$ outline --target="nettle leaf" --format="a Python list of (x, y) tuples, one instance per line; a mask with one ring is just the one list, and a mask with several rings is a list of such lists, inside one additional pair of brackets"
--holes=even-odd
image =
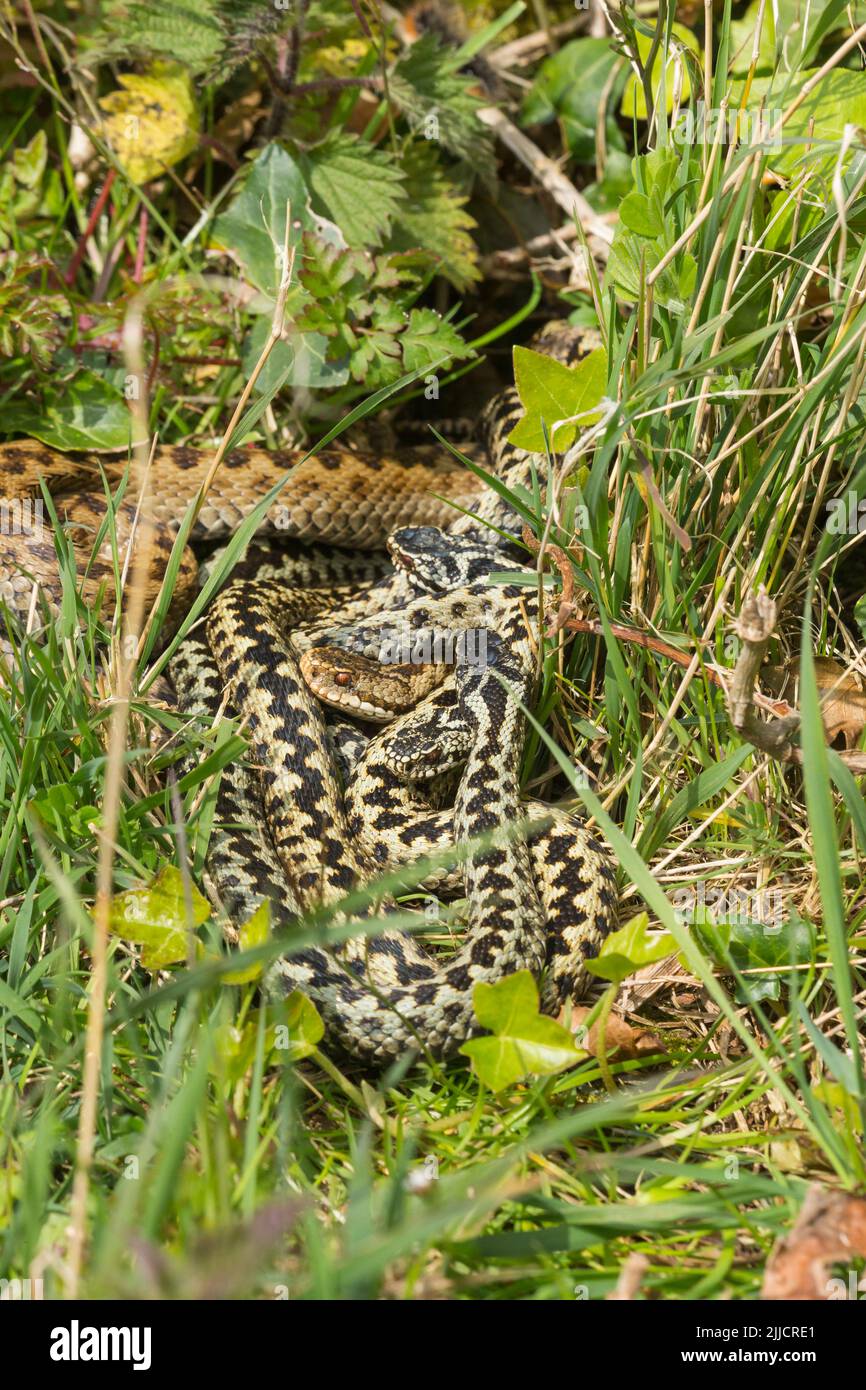
[(527, 970), (521, 970), (492, 985), (480, 983), (473, 988), (473, 1000), (476, 1017), (480, 1025), (490, 1031), (494, 1036), (471, 1039), (460, 1048), (460, 1052), (469, 1057), (480, 1080), (493, 1091), (501, 1090), (528, 1074), (550, 1075), (572, 1066), (587, 1055), (577, 1045), (570, 1031), (550, 1017), (540, 1014), (538, 988), (532, 976)]
[(404, 201), (403, 174), (391, 155), (355, 135), (332, 131), (325, 140), (302, 157), (300, 163), (312, 196), (313, 206), (336, 223), (349, 245), (368, 247), (378, 246), (389, 232), (393, 221)]
[(145, 74), (125, 73), (118, 76), (121, 89), (101, 98), (99, 104), (106, 115), (102, 131), (133, 183), (142, 184), (163, 174), (167, 168), (179, 162), (198, 147), (200, 126), (193, 86), (188, 72), (177, 63), (156, 62)]
[(562, 451), (573, 443), (578, 434), (599, 420), (602, 414), (596, 408), (604, 400), (608, 373), (607, 353), (603, 348), (595, 349), (572, 368), (532, 349), (516, 347), (513, 354), (516, 386), (526, 413), (509, 435), (509, 442), (525, 450), (542, 452), (545, 448), (543, 423), (547, 429), (552, 449)]
[(309, 206), (309, 193), (299, 166), (279, 144), (271, 143), (261, 152), (250, 169), (243, 187), (226, 212), (215, 218), (212, 235), (212, 244), (232, 254), (240, 263), (248, 280), (272, 299), (276, 296), (282, 273), (282, 258), (287, 208), (291, 218), (289, 246), (296, 246), (305, 230), (316, 232), (325, 240), (341, 246), (343, 240), (337, 228), (331, 223), (314, 215)]
[(104, 16), (102, 30), (95, 31), (96, 57), (138, 53), (162, 54), (184, 65), (193, 74), (204, 71), (217, 58), (225, 43), (225, 35), (217, 16), (217, 0), (131, 0), (123, 5), (113, 4)]
[(657, 962), (677, 951), (677, 944), (669, 933), (649, 933), (649, 917), (645, 912), (636, 915), (621, 928), (606, 938), (597, 957), (586, 961), (587, 970), (599, 977), (618, 984), (644, 966)]
[(490, 180), (494, 177), (495, 167), (491, 132), (478, 121), (477, 111), (484, 103), (471, 94), (474, 79), (457, 71), (454, 51), (442, 45), (435, 34), (427, 33), (417, 40), (396, 63), (388, 81), (389, 95), (406, 117), (413, 130), (418, 130), (428, 139), (441, 141), (442, 146)]
[(114, 934), (142, 946), (141, 963), (147, 969), (156, 970), (188, 958), (188, 926), (198, 927), (211, 915), (211, 908), (206, 898), (191, 884), (190, 889), (192, 924), (188, 923), (186, 898), (183, 876), (174, 865), (165, 865), (147, 887), (122, 892), (114, 897), (110, 908), (109, 930)]
[(706, 947), (720, 968), (730, 972), (732, 962), (740, 972), (767, 970), (774, 972), (764, 975), (747, 975), (742, 984), (737, 983), (736, 996), (738, 1002), (747, 1004), (767, 999), (780, 999), (783, 984), (787, 985), (787, 970), (782, 967), (807, 964), (814, 958), (815, 939), (814, 928), (799, 916), (793, 916), (784, 925), (756, 921), (738, 913), (718, 922), (708, 919), (695, 923), (695, 927)]
[(471, 233), (478, 224), (466, 210), (467, 200), (441, 166), (434, 142), (418, 142), (409, 145), (403, 157), (406, 198), (393, 232), (390, 244), (398, 249), (420, 248), (434, 258), (439, 272), (460, 291), (481, 278), (478, 266), (478, 252)]
[(62, 394), (51, 396), (41, 403), (25, 401), (8, 405), (4, 410), (4, 429), (32, 436), (49, 445), (65, 451), (74, 450), (113, 451), (127, 448), (130, 443), (132, 420), (122, 393), (104, 378), (90, 371), (80, 371), (63, 386)]
[[(661, 45), (654, 61), (651, 77), (652, 90), (657, 101), (664, 75), (665, 81), (666, 110), (670, 112), (673, 108), (676, 62), (682, 63), (681, 103), (687, 102), (692, 92), (688, 61), (683, 54), (675, 51), (684, 47), (699, 56), (701, 51), (699, 42), (693, 32), (678, 23), (673, 23), (672, 27), (673, 39), (681, 41), (676, 45), (672, 44), (668, 52), (667, 72), (665, 76), (664, 53)], [(620, 106), (621, 114), (629, 118), (635, 115), (642, 120), (647, 118), (646, 101), (643, 86), (633, 71), (626, 85)], [(637, 29), (636, 36), (640, 59), (645, 62), (650, 54), (653, 42), (651, 37)]]
[(411, 310), (408, 322), (399, 339), (403, 354), (403, 364), (406, 371), (424, 370), (428, 368), (445, 368), (451, 359), (458, 359), (469, 355), (469, 350), (452, 325), (431, 309), (423, 308)]

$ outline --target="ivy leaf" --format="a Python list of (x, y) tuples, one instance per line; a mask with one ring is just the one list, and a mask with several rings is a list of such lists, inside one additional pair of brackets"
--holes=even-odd
[(471, 94), (472, 79), (457, 71), (454, 52), (443, 46), (435, 34), (427, 33), (417, 40), (397, 62), (389, 78), (389, 94), (413, 128), (429, 139), (441, 141), (444, 148), (463, 160), (488, 180), (492, 180), (495, 172), (492, 135), (477, 119), (477, 111), (484, 104)]
[(13, 403), (4, 409), (4, 429), (32, 436), (49, 445), (65, 451), (75, 450), (112, 451), (127, 448), (130, 442), (132, 419), (121, 392), (102, 377), (89, 371), (81, 371), (65, 384), (61, 395), (48, 396), (43, 403), (29, 402)]
[[(188, 946), (187, 906), (183, 876), (174, 865), (165, 865), (147, 887), (124, 891), (114, 897), (110, 908), (109, 930), (114, 934), (142, 946), (141, 963), (146, 969), (157, 970), (187, 958)], [(190, 888), (193, 926), (198, 927), (211, 915), (210, 905), (193, 884)]]
[(240, 263), (248, 280), (272, 299), (276, 296), (282, 273), (281, 261), (288, 205), (291, 219), (289, 245), (296, 246), (305, 230), (315, 230), (326, 240), (341, 244), (342, 238), (337, 228), (323, 219), (315, 218), (309, 207), (309, 195), (300, 167), (279, 144), (271, 143), (261, 152), (251, 167), (243, 187), (226, 212), (217, 217), (213, 225), (212, 244), (231, 253)]
[[(547, 428), (552, 448), (560, 451), (567, 448), (578, 435), (601, 417), (598, 407), (604, 398), (608, 372), (607, 354), (603, 348), (595, 349), (572, 368), (532, 349), (516, 347), (513, 354), (516, 386), (526, 413), (509, 435), (509, 442), (528, 451), (544, 451), (545, 443), (542, 421)], [(576, 416), (581, 418), (571, 423), (557, 424)]]
[(442, 168), (432, 142), (416, 142), (408, 147), (403, 159), (406, 199), (390, 243), (399, 249), (420, 248), (435, 258), (438, 271), (460, 291), (481, 278), (478, 266), (478, 252), (471, 233), (477, 224), (466, 208), (467, 198), (461, 194)]
[(648, 931), (649, 916), (644, 912), (636, 915), (621, 928), (606, 938), (596, 959), (587, 960), (586, 967), (593, 974), (614, 983), (619, 983), (642, 967), (659, 961), (672, 954), (678, 949), (673, 937), (667, 933), (651, 935)]
[(313, 206), (337, 224), (349, 245), (368, 247), (378, 246), (390, 230), (392, 222), (403, 202), (403, 174), (390, 155), (355, 135), (332, 131), (325, 140), (301, 158), (301, 166), (312, 196)]
[(106, 115), (103, 125), (104, 134), (130, 179), (135, 183), (142, 184), (163, 174), (167, 168), (177, 163), (198, 146), (200, 126), (193, 87), (188, 73), (180, 64), (156, 62), (146, 73), (121, 73), (118, 78), (121, 88), (100, 99), (99, 105)]
[(471, 1039), (460, 1048), (460, 1052), (469, 1057), (479, 1078), (493, 1091), (501, 1090), (528, 1074), (550, 1075), (573, 1065), (586, 1055), (577, 1045), (570, 1031), (551, 1018), (540, 1014), (538, 989), (532, 976), (527, 970), (521, 970), (492, 985), (480, 983), (473, 988), (473, 1000), (476, 1017), (481, 1026), (490, 1030), (493, 1036)]
[(449, 360), (469, 356), (466, 345), (451, 324), (430, 308), (416, 309), (410, 312), (408, 323), (399, 339), (403, 354), (403, 362), (406, 371), (412, 371), (446, 367)]
[[(270, 910), (268, 902), (264, 901), (241, 927), (239, 931), (238, 952), (244, 952), (264, 944), (270, 935)], [(226, 973), (221, 978), (223, 984), (242, 985), (258, 978), (263, 973), (264, 963), (258, 962), (236, 971)]]

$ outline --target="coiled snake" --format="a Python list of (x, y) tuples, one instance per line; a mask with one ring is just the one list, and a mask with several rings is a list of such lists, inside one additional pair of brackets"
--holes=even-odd
[[(580, 996), (587, 960), (616, 920), (613, 871), (603, 847), (572, 814), (520, 798), (519, 773), (525, 730), (522, 708), (531, 703), (539, 613), (536, 581), (490, 584), (491, 572), (514, 569), (516, 515), (501, 494), (430, 450), (392, 459), (330, 449), (296, 469), (280, 497), (274, 524), (293, 539), (278, 557), (249, 555), (211, 605), (204, 625), (185, 639), (169, 666), (181, 708), (211, 727), (226, 691), (250, 738), (252, 759), (223, 770), (207, 860), (209, 872), (230, 918), (241, 923), (267, 897), (275, 924), (288, 929), (286, 952), (269, 973), (271, 990), (301, 989), (318, 1004), (332, 1039), (366, 1062), (385, 1063), (416, 1047), (446, 1057), (475, 1031), (472, 988), (523, 968), (545, 975), (546, 1008)], [(334, 945), (291, 949), (291, 928), (313, 908), (339, 909), (345, 896), (383, 870), (422, 859), (455, 842), (466, 848), (461, 872), (441, 870), (425, 882), (441, 890), (462, 886), (469, 904), (469, 927), (455, 954), (431, 957), (411, 935), (386, 927), (395, 905), (386, 899), (365, 909), (372, 930)], [(241, 450), (228, 457), (199, 519), (199, 534), (225, 535), (294, 459)], [(58, 490), (58, 511), (92, 533), (102, 506), (95, 491), (77, 492), (74, 508), (62, 499), (72, 471), (70, 461), (28, 440), (0, 448), (0, 470), (26, 494), (34, 465)], [(542, 461), (506, 443), (521, 409), (515, 392), (507, 389), (488, 405), (481, 422), (489, 461), (507, 489), (526, 487)], [(15, 537), (0, 556), (0, 583), (10, 604), (25, 612), (35, 576), (49, 598), (57, 596), (53, 545)], [(177, 447), (158, 453), (155, 488), (166, 521), (164, 549), (206, 471), (207, 455)], [(552, 324), (535, 345), (568, 360), (586, 350), (582, 336)], [(458, 779), (452, 806), (424, 793), (450, 771)], [(392, 720), (371, 736), (332, 712), (327, 723), (322, 705), (369, 723)], [(91, 597), (102, 577), (98, 558), (86, 574)], [(394, 569), (370, 555), (388, 540)]]

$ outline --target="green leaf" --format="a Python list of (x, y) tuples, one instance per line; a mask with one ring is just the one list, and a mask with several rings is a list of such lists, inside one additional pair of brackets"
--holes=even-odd
[(741, 19), (731, 22), (731, 46), (732, 52), (731, 73), (747, 74), (752, 60), (755, 29), (759, 14), (763, 13), (763, 23), (760, 37), (757, 72), (771, 72), (777, 65), (776, 51), (778, 47), (778, 70), (784, 72), (807, 63), (814, 54), (823, 34), (844, 26), (845, 0), (811, 0), (805, 5), (802, 0), (775, 0), (772, 5), (752, 0)]
[(16, 182), (31, 191), (41, 183), (47, 161), (47, 138), (44, 130), (39, 130), (27, 146), (15, 148), (12, 152), (12, 171)]
[(309, 195), (300, 167), (279, 144), (271, 143), (261, 152), (249, 171), (243, 187), (226, 212), (215, 218), (212, 234), (212, 244), (232, 254), (240, 262), (248, 281), (273, 299), (276, 295), (282, 274), (281, 260), (288, 206), (291, 220), (289, 246), (296, 246), (304, 230), (328, 231), (309, 209)]
[(406, 199), (390, 243), (397, 249), (422, 249), (434, 258), (439, 272), (459, 290), (465, 290), (471, 283), (480, 279), (477, 248), (471, 234), (477, 224), (465, 207), (467, 200), (442, 168), (433, 142), (418, 141), (409, 145), (403, 157)]
[(217, 20), (218, 0), (133, 0), (123, 5), (114, 4), (104, 20), (104, 29), (96, 33), (97, 51), (100, 56), (135, 53), (166, 55), (183, 64), (194, 74), (204, 71), (216, 58), (222, 49), (225, 39), (222, 27)]
[(325, 140), (300, 159), (300, 163), (312, 195), (313, 207), (334, 221), (350, 246), (371, 247), (381, 244), (404, 200), (403, 184), (404, 176), (391, 155), (354, 135), (333, 130)]
[[(826, 74), (786, 122), (780, 148), (772, 153), (772, 169), (790, 175), (801, 170), (806, 159), (813, 173), (833, 174), (838, 158), (839, 146), (846, 124), (866, 128), (866, 90), (861, 73), (846, 69), (836, 69)], [(783, 104), (775, 94), (779, 84), (777, 77), (755, 78), (750, 89), (748, 107), (750, 112), (763, 105), (765, 126), (772, 127), (780, 113), (778, 108)], [(790, 79), (790, 91), (796, 92), (816, 73), (807, 69), (794, 73)], [(862, 146), (855, 140), (846, 161), (862, 156)], [(743, 84), (735, 83), (732, 88), (731, 107), (739, 100)]]
[(546, 448), (542, 421), (549, 432), (551, 448), (565, 450), (577, 436), (600, 418), (599, 406), (605, 395), (608, 371), (607, 354), (603, 348), (596, 349), (572, 367), (527, 348), (515, 347), (514, 352), (515, 383), (526, 413), (509, 435), (509, 442), (528, 451), (542, 451)]
[(743, 1002), (763, 998), (778, 998), (785, 976), (780, 971), (780, 967), (808, 964), (814, 958), (815, 934), (810, 924), (795, 914), (781, 927), (770, 926), (766, 923), (739, 918), (732, 922), (729, 948), (731, 956), (740, 970), (773, 969), (780, 973), (763, 977), (750, 977), (738, 989), (738, 998)]
[(65, 832), (76, 838), (92, 837), (92, 825), (101, 825), (101, 812), (93, 805), (82, 805), (80, 789), (70, 783), (56, 783), (29, 802), (29, 808), (37, 814), (42, 821), (51, 826), (61, 835)]
[(678, 949), (673, 937), (666, 933), (649, 934), (649, 919), (647, 913), (643, 912), (638, 914), (622, 927), (606, 938), (597, 957), (586, 961), (587, 969), (593, 974), (614, 983), (619, 983), (642, 967), (659, 961), (672, 954)]
[[(665, 83), (666, 111), (671, 112), (673, 108), (675, 77), (676, 49), (684, 47), (699, 56), (701, 51), (699, 42), (694, 33), (679, 23), (673, 23), (672, 30), (674, 39), (679, 40), (679, 44), (672, 44), (669, 50)], [(636, 115), (640, 119), (647, 119), (646, 101), (643, 85), (632, 71), (626, 85), (620, 106), (621, 114), (629, 118)], [(657, 102), (665, 73), (663, 42), (656, 53), (651, 76), (651, 86)], [(686, 103), (692, 92), (688, 62), (681, 53), (678, 60), (683, 69), (681, 88), (681, 103)], [(638, 52), (643, 63), (649, 58), (653, 42), (650, 36), (636, 29)]]
[[(678, 235), (679, 229), (671, 207), (679, 187), (680, 173), (680, 157), (673, 149), (662, 149), (632, 160), (633, 188), (622, 201), (620, 221), (616, 229), (606, 272), (606, 284), (613, 284), (621, 297), (631, 300), (639, 300), (647, 274), (656, 267)], [(654, 302), (674, 312), (683, 312), (693, 292), (697, 273), (697, 263), (689, 253), (681, 253), (654, 283)]]
[(635, 190), (628, 194), (623, 200), (620, 206), (620, 219), (623, 225), (641, 237), (653, 238), (664, 234), (665, 228), (664, 218), (655, 200), (646, 195)]
[(551, 1018), (540, 1014), (538, 990), (532, 975), (527, 970), (521, 970), (492, 985), (478, 982), (473, 991), (474, 1010), (479, 1024), (492, 1032), (493, 1036), (471, 1039), (460, 1048), (460, 1052), (469, 1057), (479, 1078), (493, 1091), (501, 1090), (528, 1074), (550, 1075), (573, 1065), (586, 1055), (577, 1045), (570, 1031)]
[(188, 926), (200, 926), (211, 914), (210, 905), (194, 885), (190, 886), (192, 921), (188, 924), (186, 899), (183, 876), (174, 865), (165, 865), (147, 887), (121, 892), (112, 900), (108, 926), (112, 933), (142, 946), (141, 964), (150, 970), (158, 970), (169, 964), (186, 959), (188, 951)]
[(81, 371), (63, 385), (62, 395), (46, 397), (42, 405), (30, 402), (13, 403), (4, 407), (3, 426), (7, 431), (29, 435), (61, 450), (119, 450), (129, 447), (132, 420), (123, 395), (103, 378), (89, 371)]
[(430, 308), (411, 310), (408, 323), (399, 339), (403, 352), (404, 367), (408, 371), (423, 371), (429, 368), (445, 368), (451, 359), (466, 357), (469, 353), (466, 345), (452, 325)]
[[(559, 118), (570, 154), (578, 161), (595, 163), (596, 155), (596, 133), (600, 104), (614, 68), (619, 64), (623, 67), (622, 79), (614, 85), (621, 87), (627, 77), (624, 64), (607, 39), (586, 37), (573, 40), (541, 64), (531, 88), (524, 99), (521, 111), (521, 122), (525, 125), (543, 123)], [(606, 116), (605, 129), (608, 150), (625, 150), (625, 142), (616, 120)]]
[[(269, 938), (271, 926), (269, 904), (265, 900), (239, 929), (238, 952), (247, 951), (265, 943)], [(222, 975), (221, 980), (222, 984), (237, 985), (245, 984), (261, 976), (265, 963), (257, 962), (245, 968)]]
[(296, 990), (291, 993), (280, 1007), (279, 1017), (273, 1028), (272, 1059), (288, 1063), (294, 1063), (312, 1054), (324, 1036), (325, 1026), (313, 1003), (300, 991)]
[(389, 95), (406, 117), (411, 127), (428, 139), (440, 141), (443, 147), (490, 180), (494, 175), (492, 134), (477, 119), (477, 110), (484, 104), (471, 94), (473, 79), (455, 71), (455, 53), (442, 45), (435, 34), (427, 33), (417, 40), (397, 62), (389, 78)]
[[(328, 339), (318, 332), (299, 332), (289, 328), (286, 337), (275, 344), (256, 382), (255, 390), (261, 394), (269, 394), (279, 383), (313, 388), (334, 387), (344, 384), (349, 378), (348, 367), (327, 359)], [(270, 333), (271, 323), (269, 318), (262, 316), (256, 319), (245, 339), (242, 350), (242, 362), (244, 373), (250, 374), (258, 360)]]
[[(324, 1036), (324, 1023), (311, 1001), (299, 991), (294, 991), (286, 998), (268, 1006), (268, 1013), (275, 1017), (265, 1031), (265, 1055), (269, 1064), (291, 1065), (312, 1054)], [(212, 1073), (234, 1085), (244, 1077), (255, 1061), (259, 1028), (260, 1011), (254, 1010), (247, 1017), (242, 1027), (232, 1024), (219, 1025), (213, 1032), (213, 1052), (209, 1066)]]

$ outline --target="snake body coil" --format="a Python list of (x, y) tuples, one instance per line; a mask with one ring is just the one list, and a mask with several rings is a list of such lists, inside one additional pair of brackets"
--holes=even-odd
[[(614, 876), (605, 852), (575, 816), (520, 799), (519, 773), (534, 675), (533, 634), (540, 622), (536, 586), (488, 583), (491, 571), (515, 568), (507, 537), (518, 525), (507, 498), (463, 470), (426, 457), (415, 465), (372, 459), (345, 450), (302, 463), (279, 498), (283, 529), (290, 536), (372, 550), (389, 540), (398, 567), (386, 571), (337, 552), (296, 548), (276, 570), (248, 561), (210, 606), (205, 627), (184, 639), (170, 666), (180, 705), (211, 726), (226, 690), (251, 739), (252, 766), (236, 763), (223, 772), (207, 864), (229, 916), (242, 922), (265, 896), (279, 926), (290, 928), (313, 909), (328, 908), (339, 925), (344, 898), (384, 869), (415, 862), (456, 842), (465, 848), (461, 883), (469, 905), (469, 927), (455, 954), (431, 957), (412, 936), (387, 925), (396, 908), (387, 898), (366, 908), (371, 930), (331, 944), (288, 948), (269, 976), (274, 990), (302, 989), (318, 1004), (332, 1037), (367, 1062), (386, 1063), (415, 1046), (444, 1057), (476, 1030), (471, 989), (524, 968), (546, 975), (544, 999), (549, 1009), (580, 995), (585, 965), (615, 921)], [(229, 457), (227, 478), (257, 479), (254, 498), (219, 491), (199, 519), (209, 534), (226, 534), (291, 460), (244, 453)], [(520, 410), (514, 391), (505, 391), (484, 412), (488, 456), (505, 488), (526, 487), (536, 460), (506, 443)], [(167, 473), (175, 485), (174, 526), (205, 465), (190, 449), (156, 457), (157, 487), (165, 500)], [(396, 632), (412, 650), (377, 672), (387, 687), (401, 671), (415, 682), (403, 706), (361, 685)], [(38, 457), (56, 479), (70, 465), (29, 443), (4, 446), (0, 459), (20, 479)], [(24, 559), (16, 552), (12, 588), (23, 608), (19, 572), (42, 564), (49, 598), (54, 580), (46, 557), (31, 546)], [(460, 770), (452, 807), (424, 795), (426, 785), (450, 769)], [(556, 327), (537, 344), (567, 358), (585, 347)], [(341, 718), (326, 721), (321, 700), (351, 717), (391, 722), (370, 737)], [(442, 870), (430, 883), (455, 888), (455, 872)], [(453, 499), (465, 514), (436, 500), (435, 491)], [(481, 634), (484, 655), (466, 653)], [(415, 662), (417, 650), (434, 658)]]

